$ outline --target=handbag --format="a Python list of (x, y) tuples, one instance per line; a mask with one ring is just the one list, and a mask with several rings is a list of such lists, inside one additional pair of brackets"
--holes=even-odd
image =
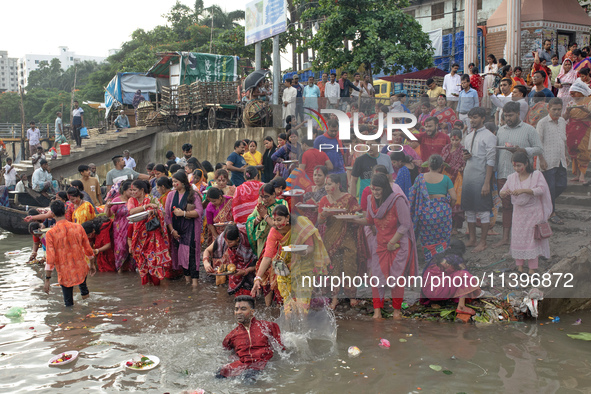
[(552, 230), (548, 222), (546, 221), (542, 221), (544, 222), (539, 223), (534, 226), (534, 237), (536, 240), (540, 240), (548, 238), (553, 234)]
[(146, 230), (149, 232), (156, 230), (161, 226), (160, 222), (157, 216), (154, 216), (151, 220), (146, 223)]
[(86, 127), (82, 127), (81, 129), (80, 127), (80, 137), (83, 138), (87, 138), (88, 136), (88, 129)]
[[(553, 233), (551, 228), (547, 220), (543, 220), (543, 221), (539, 223), (534, 226), (534, 239), (539, 240), (545, 239), (550, 237)], [(543, 208), (542, 209), (543, 217), (545, 217), (545, 214)]]
[(290, 274), (290, 270), (285, 261), (279, 254), (272, 260), (272, 265), (277, 276), (289, 276)]

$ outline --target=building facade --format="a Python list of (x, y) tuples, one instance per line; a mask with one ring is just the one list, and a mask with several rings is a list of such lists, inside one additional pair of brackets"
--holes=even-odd
[(18, 61), (18, 78), (19, 76), (18, 84), (24, 88), (27, 86), (29, 73), (34, 70), (38, 69), (41, 63), (44, 62), (50, 63), (52, 59), (56, 58), (60, 60), (62, 69), (66, 70), (78, 62), (87, 61), (93, 61), (100, 63), (106, 60), (106, 57), (90, 56), (78, 55), (67, 47), (61, 46), (57, 55), (48, 55), (28, 54), (26, 55)]
[(0, 51), (0, 92), (16, 92), (18, 89), (18, 59), (8, 57), (8, 51)]

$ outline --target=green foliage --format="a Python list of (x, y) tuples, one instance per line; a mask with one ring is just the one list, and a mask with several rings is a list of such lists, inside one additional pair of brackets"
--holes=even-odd
[[(75, 97), (80, 103), (85, 112), (86, 118), (91, 126), (98, 121), (98, 113), (95, 109), (82, 105), (82, 101), (95, 101), (102, 102), (104, 98), (104, 89), (117, 72), (146, 72), (158, 61), (158, 52), (185, 51), (209, 53), (211, 43), (211, 53), (238, 56), (242, 59), (250, 59), (254, 64), (254, 45), (244, 47), (244, 27), (237, 23), (244, 19), (244, 11), (240, 10), (225, 12), (221, 7), (216, 5), (204, 9), (203, 0), (196, 0), (192, 8), (177, 1), (167, 14), (163, 15), (168, 24), (158, 26), (148, 31), (139, 28), (133, 32), (129, 40), (123, 43), (119, 52), (109, 57), (105, 63), (99, 64), (86, 61), (77, 64), (76, 68), (62, 69), (59, 59), (54, 59), (49, 62), (41, 62), (40, 67), (29, 74), (29, 81), (24, 98), (26, 123), (32, 120), (41, 123), (53, 124), (56, 112), (62, 110), (64, 123), (70, 123), (70, 103), (75, 71), (77, 72)], [(0, 98), (0, 122), (21, 123), (19, 93), (1, 93)], [(271, 65), (272, 40), (268, 39), (263, 42), (263, 68)], [(282, 48), (286, 46), (286, 41), (282, 39)], [(213, 18), (213, 35), (211, 28)]]
[[(432, 65), (433, 50), (428, 35), (422, 31), (420, 24), (412, 17), (402, 11), (409, 4), (407, 0), (340, 0), (335, 4), (335, 0), (319, 0), (317, 7), (309, 8), (302, 13), (301, 21), (312, 23), (319, 22), (318, 32), (312, 38), (309, 30), (304, 30), (300, 33), (310, 37), (298, 51), (311, 48), (315, 49), (316, 57), (313, 63), (315, 69), (325, 69), (345, 67), (355, 71), (362, 65), (371, 72), (395, 73), (403, 68), (416, 67), (421, 70)], [(345, 46), (344, 40), (348, 40), (349, 47)]]

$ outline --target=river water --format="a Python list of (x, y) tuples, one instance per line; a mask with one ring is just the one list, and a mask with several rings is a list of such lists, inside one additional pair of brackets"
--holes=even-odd
[[(184, 280), (165, 282), (159, 287), (141, 286), (139, 277), (133, 274), (99, 273), (87, 281), (92, 296), (83, 302), (75, 289), (75, 307), (64, 308), (60, 287), (52, 287), (48, 296), (42, 291), (43, 267), (26, 264), (32, 242), (30, 237), (1, 232), (0, 237), (0, 326), (5, 325), (0, 331), (0, 392), (19, 393), (33, 391), (63, 393), (134, 391), (159, 393), (203, 389), (207, 392), (224, 393), (249, 392), (312, 393), (340, 392), (345, 393), (485, 393), (494, 392), (517, 393), (591, 393), (591, 343), (568, 338), (567, 333), (590, 331), (591, 313), (560, 317), (562, 322), (539, 325), (549, 321), (546, 316), (538, 321), (484, 326), (404, 320), (400, 322), (389, 320), (375, 322), (368, 317), (337, 316), (335, 323), (328, 314), (320, 312), (312, 316), (310, 325), (317, 330), (311, 334), (303, 329), (283, 330), (284, 342), (289, 350), (277, 354), (256, 383), (247, 387), (240, 381), (214, 379), (215, 371), (229, 360), (230, 353), (221, 348), (222, 339), (235, 327), (231, 299), (224, 289), (204, 280), (198, 289), (185, 286)], [(162, 362), (155, 370), (138, 373), (126, 370), (120, 363), (140, 354), (158, 356)], [(52, 356), (67, 350), (79, 350), (81, 355), (76, 362), (62, 367), (50, 367), (46, 364)], [(3, 315), (13, 306), (25, 308), (26, 312), (21, 319), (9, 319)], [(276, 319), (279, 311), (262, 307), (257, 309), (257, 318)], [(363, 351), (357, 358), (349, 358), (347, 351), (353, 344)], [(392, 346), (388, 350), (378, 347), (379, 338), (389, 339)], [(7, 251), (21, 251), (18, 256), (5, 256)], [(571, 325), (578, 318), (582, 319), (582, 325)], [(440, 366), (440, 371), (433, 370), (429, 365)]]

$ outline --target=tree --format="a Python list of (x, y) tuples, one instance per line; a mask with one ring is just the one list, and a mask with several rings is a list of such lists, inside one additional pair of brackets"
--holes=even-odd
[(421, 69), (431, 66), (433, 51), (428, 35), (422, 31), (420, 24), (402, 9), (408, 6), (408, 0), (340, 0), (336, 3), (332, 0), (319, 0), (317, 7), (306, 9), (302, 15), (302, 22), (319, 22), (318, 32), (302, 46), (298, 50), (314, 49), (316, 56), (312, 64), (317, 70), (344, 67), (356, 69), (363, 65), (370, 75), (377, 72), (394, 73), (400, 70), (414, 67)]

